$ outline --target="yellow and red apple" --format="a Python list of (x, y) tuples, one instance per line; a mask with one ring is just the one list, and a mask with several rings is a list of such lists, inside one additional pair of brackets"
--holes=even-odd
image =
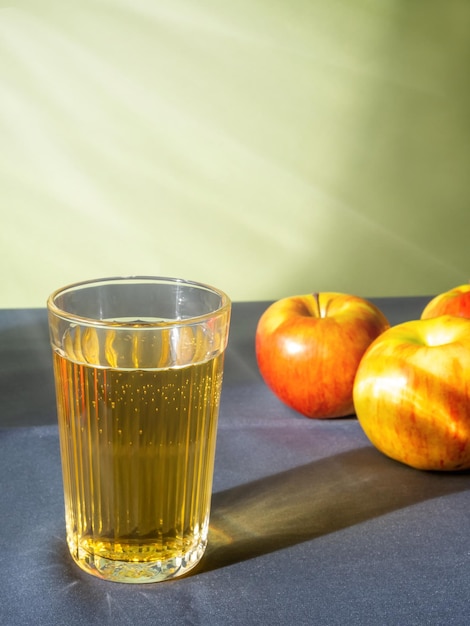
[(260, 372), (267, 385), (281, 401), (309, 418), (331, 418), (351, 415), (354, 411), (352, 394), (354, 380), (359, 363), (365, 351), (372, 341), (389, 327), (389, 322), (377, 306), (365, 299), (351, 295), (333, 292), (323, 292), (284, 298), (270, 305), (260, 318), (256, 332), (256, 356)]
[(356, 375), (353, 394), (356, 415), (367, 437), (385, 455), (415, 468), (427, 470), (456, 470), (470, 468), (470, 321), (461, 317), (441, 316), (431, 319), (409, 321), (390, 328), (374, 341), (363, 356)]
[(433, 298), (425, 307), (421, 315), (421, 319), (427, 319), (443, 315), (452, 315), (466, 318), (470, 318), (470, 282), (456, 287), (448, 291), (442, 293)]

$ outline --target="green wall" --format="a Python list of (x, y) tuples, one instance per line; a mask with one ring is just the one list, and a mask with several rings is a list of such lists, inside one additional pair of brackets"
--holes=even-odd
[(425, 0), (80, 0), (13, 0), (0, 4), (0, 247), (2, 266), (2, 307), (42, 306), (50, 290), (75, 280), (118, 274), (177, 275), (214, 284), (226, 290), (234, 300), (272, 299), (296, 293), (323, 290), (344, 291), (366, 296), (432, 294), (470, 280), (470, 2)]

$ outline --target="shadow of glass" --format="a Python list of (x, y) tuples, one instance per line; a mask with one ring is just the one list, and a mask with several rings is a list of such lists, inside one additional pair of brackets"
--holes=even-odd
[(213, 496), (209, 541), (205, 556), (193, 573), (209, 571), (266, 554), (316, 538), (427, 500), (467, 490), (469, 486), (469, 473), (438, 473), (418, 471), (389, 459), (371, 447), (364, 447), (324, 459), (218, 493)]

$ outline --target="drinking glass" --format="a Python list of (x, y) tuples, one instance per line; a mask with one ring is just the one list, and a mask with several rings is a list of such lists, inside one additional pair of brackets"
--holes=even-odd
[(73, 559), (85, 571), (108, 580), (135, 583), (159, 581), (182, 575), (194, 567), (203, 555), (207, 542), (218, 414), (223, 372), (223, 363), (230, 322), (231, 302), (225, 293), (208, 285), (175, 278), (153, 277), (118, 277), (82, 282), (56, 290), (48, 299), (49, 327), (53, 356), (64, 492), (67, 543)]

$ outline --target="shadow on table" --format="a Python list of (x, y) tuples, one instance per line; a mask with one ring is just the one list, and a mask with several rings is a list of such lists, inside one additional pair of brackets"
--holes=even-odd
[(424, 501), (470, 489), (470, 472), (452, 473), (419, 471), (388, 459), (372, 447), (364, 447), (321, 460), (218, 493), (213, 495), (209, 544), (204, 558), (194, 573), (212, 570), (275, 551), (322, 536)]

